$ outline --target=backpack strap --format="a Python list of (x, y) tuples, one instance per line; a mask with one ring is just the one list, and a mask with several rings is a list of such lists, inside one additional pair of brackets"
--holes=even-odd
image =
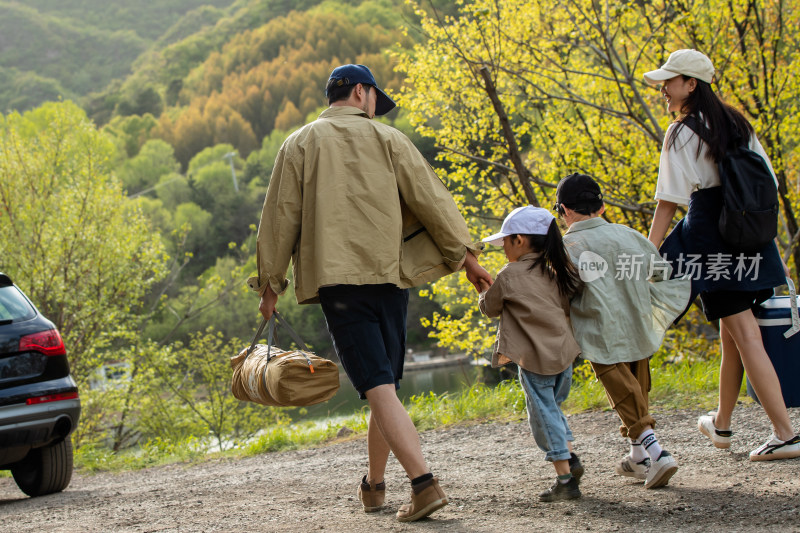
[[(692, 114), (685, 117), (680, 123), (683, 124), (691, 129), (707, 144), (712, 135), (711, 131), (705, 125), (696, 115)], [(731, 139), (731, 143), (726, 151), (729, 151), (738, 147), (747, 146), (749, 142), (749, 137), (744, 137), (739, 133), (733, 131), (734, 135)]]
[(688, 127), (704, 142), (708, 144), (708, 140), (711, 136), (711, 132), (700, 119), (696, 115), (692, 114), (685, 117), (680, 123)]

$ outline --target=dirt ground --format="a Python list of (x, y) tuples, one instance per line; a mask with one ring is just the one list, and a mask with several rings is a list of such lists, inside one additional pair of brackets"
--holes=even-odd
[[(729, 450), (716, 450), (696, 429), (695, 421), (700, 411), (656, 411), (658, 440), (678, 459), (680, 468), (667, 487), (645, 491), (641, 482), (613, 474), (613, 465), (627, 450), (617, 431), (618, 422), (613, 412), (582, 413), (569, 418), (576, 437), (576, 450), (586, 467), (580, 500), (550, 504), (540, 503), (536, 495), (553, 481), (553, 469), (533, 443), (525, 420), (456, 427), (426, 432), (422, 436), (423, 450), (451, 503), (428, 519), (404, 525), (395, 521), (395, 510), (409, 498), (410, 487), (393, 457), (387, 473), (387, 507), (381, 512), (364, 514), (355, 496), (356, 485), (366, 467), (365, 439), (361, 438), (308, 450), (269, 454), (238, 460), (216, 460), (197, 465), (175, 465), (119, 474), (76, 475), (64, 493), (33, 499), (26, 498), (9, 478), (0, 479), (0, 532), (113, 532), (323, 531), (340, 532), (363, 531), (502, 532), (533, 531), (800, 531), (800, 459), (755, 463), (748, 460), (748, 452), (762, 442), (770, 432), (767, 420), (759, 405), (741, 406), (735, 414), (734, 443)], [(796, 428), (800, 428), (800, 408), (789, 411)]]

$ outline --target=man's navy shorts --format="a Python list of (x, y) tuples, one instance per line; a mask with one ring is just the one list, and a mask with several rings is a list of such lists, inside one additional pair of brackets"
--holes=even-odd
[(401, 289), (392, 284), (375, 285), (338, 285), (319, 288), (319, 294), (323, 313), (337, 354), (348, 377), (362, 400), (366, 398), (365, 392), (380, 385), (393, 384), (397, 390), (402, 376), (405, 352), (407, 310), (409, 295), (407, 289)]

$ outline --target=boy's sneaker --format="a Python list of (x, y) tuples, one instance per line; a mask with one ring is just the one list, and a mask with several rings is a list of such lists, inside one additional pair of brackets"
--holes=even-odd
[(710, 413), (709, 414), (698, 417), (698, 429), (711, 440), (713, 445), (718, 448), (729, 448), (730, 446), (732, 431), (728, 430), (721, 430), (717, 429), (714, 423), (714, 415)]
[(757, 461), (784, 459), (800, 457), (800, 436), (796, 436), (786, 441), (782, 441), (771, 435), (769, 439), (762, 445), (750, 453), (750, 461)]
[(580, 460), (576, 454), (571, 452), (571, 456), (568, 461), (569, 463), (570, 472), (577, 481), (579, 482), (585, 470)]
[(358, 488), (357, 493), (359, 500), (362, 504), (364, 511), (368, 513), (380, 510), (383, 506), (385, 498), (385, 482), (369, 484), (366, 480), (366, 476), (364, 476)]
[(650, 469), (651, 463), (650, 459), (646, 458), (640, 462), (634, 462), (630, 455), (624, 457), (621, 461), (616, 464), (615, 471), (617, 474), (642, 480), (646, 480), (648, 471)]
[(552, 502), (566, 500), (576, 499), (581, 497), (581, 493), (579, 489), (579, 483), (574, 475), (567, 483), (561, 483), (557, 478), (552, 487), (540, 493), (539, 498), (541, 502)]
[(661, 487), (667, 485), (668, 481), (678, 469), (677, 461), (665, 450), (661, 452), (657, 461), (652, 463), (648, 471), (645, 483), (645, 489), (651, 489)]
[(417, 485), (412, 485), (411, 503), (401, 506), (396, 514), (397, 520), (402, 522), (415, 521), (425, 517), (448, 504), (448, 500), (438, 483), (438, 478), (434, 477)]

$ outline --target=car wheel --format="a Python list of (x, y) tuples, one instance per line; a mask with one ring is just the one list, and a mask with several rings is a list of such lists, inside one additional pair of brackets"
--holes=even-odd
[(71, 440), (69, 437), (56, 444), (31, 450), (24, 459), (11, 468), (12, 475), (19, 488), (26, 494), (33, 497), (61, 491), (69, 485), (73, 469), (73, 452)]

